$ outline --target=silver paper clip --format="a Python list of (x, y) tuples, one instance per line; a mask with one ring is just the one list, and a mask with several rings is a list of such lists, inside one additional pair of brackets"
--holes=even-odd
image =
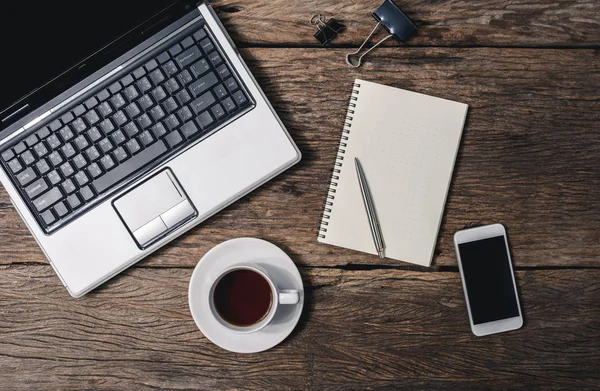
[[(372, 15), (377, 21), (376, 25), (356, 52), (351, 53), (346, 56), (346, 61), (348, 65), (355, 68), (360, 66), (362, 62), (362, 58), (385, 41), (392, 37), (401, 42), (406, 40), (416, 33), (417, 27), (392, 0), (386, 0)], [(375, 45), (359, 56), (357, 62), (353, 63), (352, 58), (359, 54), (381, 25), (387, 30), (388, 35), (375, 44)]]

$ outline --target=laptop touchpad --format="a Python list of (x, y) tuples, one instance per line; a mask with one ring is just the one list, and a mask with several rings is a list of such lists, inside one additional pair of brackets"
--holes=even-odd
[(113, 206), (139, 247), (142, 249), (146, 248), (196, 216), (197, 212), (170, 169), (166, 169), (131, 190), (113, 202)]

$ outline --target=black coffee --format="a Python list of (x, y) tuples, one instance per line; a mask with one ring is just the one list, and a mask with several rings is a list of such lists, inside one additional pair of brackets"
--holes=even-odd
[(236, 326), (245, 327), (250, 326), (259, 322), (268, 314), (273, 301), (271, 287), (267, 280), (260, 274), (250, 270), (235, 270), (222, 277), (215, 288), (213, 297), (216, 309), (220, 316), (226, 321)]

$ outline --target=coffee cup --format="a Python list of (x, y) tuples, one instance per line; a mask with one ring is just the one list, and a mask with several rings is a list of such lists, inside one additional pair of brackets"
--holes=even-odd
[(223, 271), (212, 283), (208, 299), (211, 313), (222, 326), (234, 332), (243, 334), (254, 333), (264, 328), (271, 323), (280, 305), (295, 305), (299, 303), (299, 292), (295, 290), (289, 290), (281, 289), (265, 269), (257, 265), (237, 265)]

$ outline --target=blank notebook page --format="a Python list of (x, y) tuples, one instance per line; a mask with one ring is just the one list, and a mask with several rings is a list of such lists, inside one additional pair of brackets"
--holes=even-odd
[(325, 243), (373, 254), (376, 252), (355, 169), (354, 158), (358, 157), (363, 167), (380, 223), (386, 247), (386, 257), (426, 266), (431, 263), (468, 107), (464, 104), (357, 79), (348, 110), (348, 122), (345, 127), (321, 226), (319, 241)]

